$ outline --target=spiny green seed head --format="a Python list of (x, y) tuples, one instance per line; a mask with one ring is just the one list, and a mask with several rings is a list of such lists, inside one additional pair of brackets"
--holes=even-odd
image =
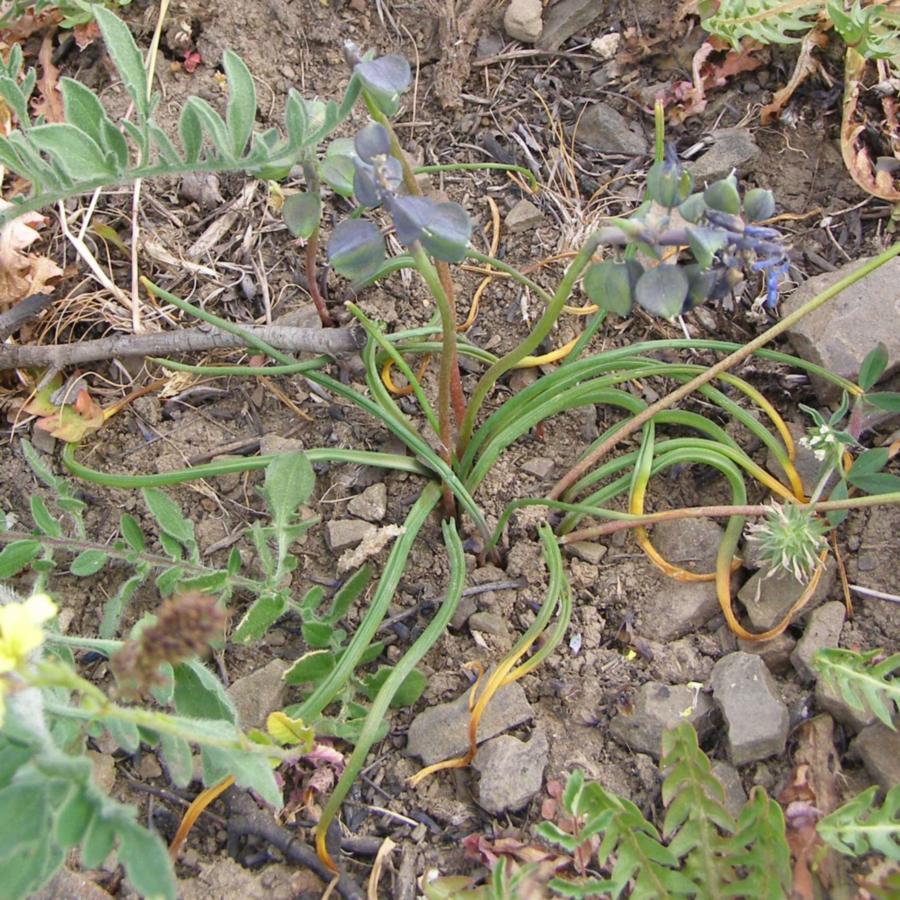
[(829, 525), (794, 504), (773, 504), (767, 513), (763, 522), (750, 526), (751, 538), (760, 546), (762, 558), (770, 565), (770, 575), (782, 570), (792, 575), (800, 582), (808, 581), (818, 564), (818, 557), (826, 547), (825, 535)]

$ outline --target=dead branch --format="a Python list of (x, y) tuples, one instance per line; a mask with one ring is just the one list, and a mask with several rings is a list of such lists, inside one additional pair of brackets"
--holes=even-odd
[[(242, 348), (246, 346), (239, 337), (208, 326), (150, 334), (122, 334), (96, 340), (70, 344), (39, 346), (0, 345), (0, 369), (50, 367), (57, 369), (120, 357), (161, 356), (199, 352), (223, 348)], [(364, 336), (360, 328), (315, 329), (275, 325), (264, 326), (244, 326), (247, 332), (278, 349), (290, 352), (337, 356), (357, 352), (364, 344)]]

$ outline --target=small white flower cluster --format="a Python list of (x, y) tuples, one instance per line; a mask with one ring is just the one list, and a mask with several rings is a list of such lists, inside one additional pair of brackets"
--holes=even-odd
[(829, 424), (823, 424), (814, 428), (810, 428), (808, 436), (800, 439), (799, 443), (811, 449), (817, 460), (824, 461), (830, 455), (840, 451), (841, 444), (834, 429)]

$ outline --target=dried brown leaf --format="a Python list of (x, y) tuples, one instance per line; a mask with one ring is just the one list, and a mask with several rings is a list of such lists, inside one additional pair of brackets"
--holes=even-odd
[(38, 83), (41, 95), (33, 104), (33, 111), (36, 116), (42, 115), (48, 123), (61, 123), (66, 120), (59, 88), (59, 70), (53, 63), (53, 37), (56, 29), (52, 29), (44, 36), (39, 54), (41, 73)]
[(815, 49), (822, 49), (827, 46), (828, 40), (827, 36), (822, 29), (821, 23), (817, 23), (815, 27), (804, 36), (801, 42), (799, 55), (790, 79), (786, 85), (774, 93), (772, 102), (763, 107), (760, 114), (761, 124), (765, 125), (778, 117), (797, 89), (805, 80), (813, 75), (818, 74), (829, 81), (827, 75), (819, 62), (812, 54)]
[[(46, 293), (52, 290), (50, 282), (63, 274), (63, 270), (47, 257), (25, 252), (40, 236), (37, 229), (46, 223), (46, 218), (35, 212), (28, 212), (0, 228), (0, 311), (10, 307), (23, 298), (35, 293)], [(0, 198), (0, 212), (10, 208), (10, 203)]]

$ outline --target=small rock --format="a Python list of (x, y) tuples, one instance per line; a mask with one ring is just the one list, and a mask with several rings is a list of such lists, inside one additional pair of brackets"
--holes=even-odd
[(515, 234), (527, 231), (535, 228), (542, 224), (544, 216), (540, 209), (526, 199), (521, 199), (508, 212), (505, 219), (505, 226), (508, 233)]
[(542, 479), (548, 477), (555, 467), (555, 460), (547, 457), (537, 457), (523, 463), (521, 467), (523, 471)]
[(726, 761), (717, 760), (712, 762), (711, 769), (713, 774), (723, 786), (725, 794), (724, 805), (727, 811), (736, 819), (739, 815), (747, 800), (747, 795), (743, 787), (740, 776), (736, 768)]
[(695, 727), (701, 740), (709, 733), (712, 727), (713, 704), (709, 697), (699, 689), (686, 685), (671, 686), (655, 682), (648, 682), (641, 686), (634, 695), (633, 712), (629, 715), (620, 712), (612, 719), (609, 730), (614, 738), (632, 750), (649, 754), (658, 760), (661, 754), (661, 741), (664, 732), (687, 720)]
[(648, 143), (643, 134), (632, 127), (632, 123), (607, 103), (597, 102), (591, 104), (582, 114), (577, 125), (576, 140), (601, 153), (638, 157), (644, 157), (648, 152)]
[[(900, 319), (900, 259), (894, 258), (816, 310), (805, 316), (788, 331), (789, 338), (798, 355), (850, 380), (857, 379), (860, 365), (868, 352), (879, 342), (884, 343), (888, 351), (889, 362), (884, 379), (900, 371), (900, 329), (885, 326)], [(813, 297), (867, 262), (862, 258), (838, 269), (809, 279), (789, 297), (783, 306), (783, 316), (792, 313)], [(841, 393), (838, 387), (815, 376), (809, 376), (822, 404), (837, 402)]]
[(450, 623), (451, 629), (460, 630), (465, 626), (470, 616), (477, 612), (477, 606), (475, 597), (470, 594), (464, 594), (460, 599)]
[(36, 422), (32, 430), (31, 441), (34, 447), (40, 452), (47, 455), (52, 455), (55, 451), (57, 440), (50, 433), (41, 428), (38, 428)]
[(760, 149), (753, 139), (751, 131), (745, 128), (724, 128), (711, 132), (712, 144), (704, 155), (688, 163), (686, 167), (693, 176), (700, 188), (706, 183), (712, 182), (728, 176), (733, 169), (739, 169), (759, 155)]
[(260, 453), (263, 455), (273, 455), (290, 453), (306, 450), (304, 444), (301, 440), (293, 438), (286, 438), (276, 434), (264, 434), (260, 440)]
[[(766, 565), (749, 579), (739, 591), (737, 596), (747, 611), (748, 616), (754, 628), (759, 632), (772, 628), (780, 622), (805, 590), (805, 585), (783, 570), (769, 576), (770, 568)], [(833, 557), (828, 558), (825, 569), (812, 596), (798, 616), (806, 614), (829, 598), (834, 585), (836, 574), (836, 564)]]
[(542, 20), (543, 6), (541, 0), (511, 0), (504, 15), (504, 29), (510, 38), (529, 44), (535, 43), (542, 33), (543, 25)]
[(886, 792), (900, 783), (900, 731), (892, 730), (880, 722), (865, 727), (851, 744), (850, 749), (860, 757), (870, 775)]
[(612, 32), (595, 38), (591, 43), (591, 51), (599, 56), (602, 60), (609, 60), (614, 58), (617, 54), (622, 41), (622, 35), (618, 32)]
[(477, 790), (477, 802), (486, 811), (493, 814), (521, 810), (540, 791), (549, 753), (549, 744), (545, 731), (538, 729), (527, 743), (509, 735), (502, 735), (486, 742), (479, 749), (472, 763), (473, 768), (481, 774)]
[(814, 654), (821, 649), (838, 646), (841, 632), (846, 615), (846, 608), (842, 602), (833, 601), (824, 604), (812, 612), (803, 635), (790, 657), (792, 663), (802, 680), (810, 683), (816, 680), (816, 674), (811, 666)]
[(195, 202), (203, 211), (210, 211), (220, 206), (225, 202), (220, 189), (220, 182), (218, 176), (213, 173), (189, 172), (181, 180), (178, 193), (181, 198), (190, 202)]
[(770, 672), (777, 674), (785, 674), (790, 667), (791, 654), (796, 645), (796, 640), (786, 633), (786, 631), (767, 641), (751, 641), (737, 638), (737, 647), (740, 651), (757, 655), (763, 660)]
[(714, 572), (716, 568), (716, 561), (720, 545), (724, 537), (724, 530), (712, 520), (699, 518), (675, 521), (661, 522), (654, 527), (651, 538), (655, 547), (666, 560), (691, 572), (700, 574)]
[[(418, 715), (411, 723), (408, 730), (407, 754), (418, 757), (427, 765), (464, 754), (468, 748), (469, 694), (468, 690), (453, 701), (428, 708)], [(531, 719), (534, 713), (525, 696), (524, 690), (518, 682), (512, 682), (500, 688), (487, 706), (479, 723), (478, 734), (479, 744)]]
[(659, 641), (669, 641), (683, 636), (700, 628), (720, 611), (715, 585), (711, 582), (680, 582), (666, 578), (660, 574), (641, 604), (638, 619), (638, 630), (641, 635)]
[(104, 753), (93, 750), (89, 750), (85, 753), (92, 765), (92, 779), (95, 785), (101, 789), (105, 794), (109, 794), (112, 790), (116, 780), (117, 773), (114, 759), (111, 753)]
[(142, 779), (148, 780), (160, 777), (163, 773), (160, 764), (155, 755), (151, 753), (143, 753), (138, 768), (138, 773)]
[(583, 32), (603, 11), (603, 4), (593, 0), (559, 0), (548, 9), (544, 18), (543, 31), (537, 45), (543, 50), (556, 50), (567, 40), (575, 34)]
[(376, 527), (371, 523), (356, 519), (338, 519), (329, 521), (325, 526), (325, 535), (327, 544), (332, 551), (339, 552), (356, 546), (375, 533)]
[(241, 726), (245, 728), (264, 728), (266, 720), (269, 714), (280, 709), (283, 705), (284, 683), (281, 677), (291, 664), (281, 659), (273, 659), (266, 666), (233, 682), (228, 689), (228, 693), (236, 709)]
[(351, 498), (348, 503), (348, 512), (355, 517), (372, 522), (379, 522), (383, 520), (386, 514), (387, 506), (387, 491), (386, 486), (382, 481), (365, 489), (362, 493)]
[(538, 374), (535, 368), (530, 368), (517, 369), (512, 372), (509, 379), (509, 388), (515, 394), (520, 392), (537, 380)]
[(509, 629), (504, 619), (497, 615), (487, 612), (477, 612), (468, 617), (468, 625), (470, 629), (501, 637), (509, 638)]
[(738, 766), (784, 752), (789, 725), (789, 711), (779, 696), (773, 678), (759, 656), (738, 651), (723, 658), (716, 663), (710, 680), (715, 701), (721, 710), (727, 726), (727, 748), (730, 761)]
[(593, 541), (579, 541), (565, 545), (567, 552), (579, 559), (590, 564), (595, 565), (599, 564), (608, 551), (606, 546)]
[(877, 718), (865, 698), (860, 698), (862, 705), (861, 709), (854, 708), (845, 701), (837, 687), (824, 679), (820, 678), (816, 684), (815, 697), (818, 707), (829, 714), (848, 728), (857, 733), (876, 722)]

